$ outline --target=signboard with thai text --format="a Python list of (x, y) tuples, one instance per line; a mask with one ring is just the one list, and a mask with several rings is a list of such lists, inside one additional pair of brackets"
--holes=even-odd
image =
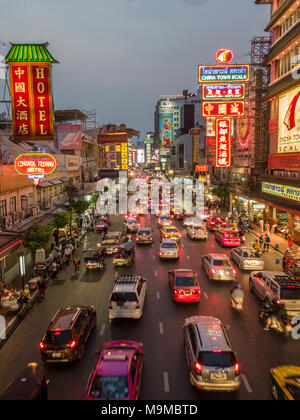
[(262, 185), (262, 192), (273, 195), (283, 198), (286, 198), (291, 200), (298, 201), (300, 202), (300, 188), (295, 187), (291, 187), (284, 185), (275, 184), (271, 183), (263, 182)]
[(201, 83), (230, 82), (248, 82), (250, 77), (250, 65), (217, 65), (215, 66), (199, 66), (198, 73), (198, 82)]
[(243, 100), (245, 97), (245, 84), (216, 84), (218, 85), (210, 84), (203, 84), (203, 99), (206, 100), (228, 100), (232, 99)]

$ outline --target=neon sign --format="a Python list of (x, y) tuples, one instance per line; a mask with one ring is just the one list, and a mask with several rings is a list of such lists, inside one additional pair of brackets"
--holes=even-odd
[(32, 177), (32, 178), (37, 176), (46, 175), (50, 175), (55, 171), (57, 167), (57, 162), (53, 155), (41, 153), (28, 153), (20, 155), (16, 158), (14, 166), (16, 171), (21, 175), (26, 175)]
[(232, 99), (243, 100), (245, 97), (245, 84), (219, 84), (215, 85), (205, 84), (203, 86), (203, 99), (206, 100), (221, 99), (225, 100), (228, 99)]
[(232, 51), (229, 49), (220, 49), (216, 54), (216, 61), (220, 64), (226, 64), (230, 63), (233, 59), (234, 56)]
[(216, 166), (218, 167), (225, 168), (230, 167), (231, 163), (231, 147), (230, 143), (231, 123), (230, 119), (217, 119), (216, 126), (217, 138), (216, 161)]
[(250, 65), (216, 65), (214, 66), (199, 66), (198, 71), (198, 82), (201, 83), (232, 82), (248, 82), (250, 77)]
[(203, 102), (203, 117), (243, 117), (245, 114), (245, 103), (241, 101), (229, 102)]

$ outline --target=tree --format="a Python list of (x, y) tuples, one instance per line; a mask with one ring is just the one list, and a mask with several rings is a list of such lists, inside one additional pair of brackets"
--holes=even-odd
[(98, 193), (94, 193), (91, 195), (90, 202), (92, 205), (96, 205), (97, 201), (98, 201), (99, 195)]
[(40, 223), (35, 223), (32, 227), (27, 233), (24, 242), (24, 246), (29, 249), (34, 253), (36, 250), (45, 248), (49, 242), (51, 238), (53, 232), (52, 231), (52, 226), (50, 225), (43, 225)]
[(221, 204), (222, 208), (229, 208), (230, 204), (229, 192), (227, 188), (225, 187), (220, 186), (213, 188), (212, 193), (212, 194), (220, 198), (221, 200)]
[(78, 200), (73, 206), (73, 210), (75, 214), (79, 216), (85, 212), (89, 207), (89, 203), (88, 202), (83, 200)]
[(70, 215), (68, 212), (64, 212), (62, 213), (57, 213), (54, 215), (54, 219), (51, 224), (53, 227), (59, 229), (59, 228), (63, 228), (69, 223), (70, 219)]

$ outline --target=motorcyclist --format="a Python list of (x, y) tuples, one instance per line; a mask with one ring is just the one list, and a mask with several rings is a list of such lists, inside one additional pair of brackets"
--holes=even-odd
[(267, 320), (267, 325), (266, 323), (265, 331), (269, 331), (271, 326), (275, 327), (280, 328), (282, 323), (286, 323), (288, 318), (285, 306), (284, 304), (278, 304), (278, 302), (274, 301), (271, 306), (271, 307), (266, 306), (266, 312), (269, 312), (269, 316)]
[(240, 284), (236, 282), (230, 292), (231, 298), (234, 303), (240, 302), (243, 303), (244, 301), (244, 296), (245, 298), (244, 292), (241, 285)]
[(289, 248), (288, 247), (283, 257), (282, 266), (283, 266), (283, 270), (287, 269), (286, 268), (288, 257), (288, 256), (292, 254), (292, 250)]

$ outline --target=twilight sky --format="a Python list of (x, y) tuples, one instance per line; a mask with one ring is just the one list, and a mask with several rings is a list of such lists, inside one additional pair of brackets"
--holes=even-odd
[[(87, 109), (97, 108), (97, 119), (99, 123), (125, 123), (129, 126), (141, 131), (142, 135), (154, 128), (154, 108), (160, 94), (177, 94), (186, 88), (193, 92), (197, 89), (197, 65), (202, 64), (213, 64), (215, 51), (220, 48), (232, 48), (235, 53), (236, 62), (243, 64), (249, 62), (250, 43), (251, 37), (264, 35), (264, 28), (268, 21), (270, 10), (268, 5), (255, 5), (255, 0), (84, 0), (14, 0), (6, 1), (1, 10), (1, 20), (0, 41), (7, 43), (12, 42), (38, 43), (48, 41), (50, 53), (61, 63), (54, 65), (54, 96), (56, 109), (74, 108)], [(8, 48), (0, 45), (0, 55), (6, 55)]]

